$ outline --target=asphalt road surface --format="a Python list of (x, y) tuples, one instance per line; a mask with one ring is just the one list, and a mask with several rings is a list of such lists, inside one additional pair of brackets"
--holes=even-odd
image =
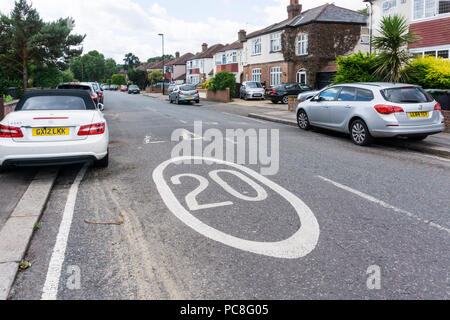
[[(34, 236), (27, 257), (33, 267), (20, 273), (11, 293), (11, 299), (37, 299), (53, 297), (59, 299), (406, 299), (449, 299), (449, 214), (450, 160), (379, 146), (364, 148), (355, 146), (344, 136), (316, 132), (303, 132), (295, 128), (224, 113), (209, 102), (200, 106), (172, 105), (162, 100), (107, 91), (105, 99), (105, 112), (110, 128), (110, 165), (108, 169), (88, 169), (83, 178), (82, 166), (63, 167), (51, 195), (39, 229)], [(279, 129), (279, 169), (276, 175), (261, 176), (262, 163), (234, 166), (224, 162), (176, 165), (168, 162), (177, 143), (170, 140), (176, 128), (194, 132), (194, 121), (202, 121), (204, 130), (215, 128), (225, 133), (227, 129), (256, 129), (258, 134), (263, 129)], [(209, 143), (203, 136), (191, 135), (185, 138), (206, 147)], [(72, 218), (67, 205), (76, 194)]]

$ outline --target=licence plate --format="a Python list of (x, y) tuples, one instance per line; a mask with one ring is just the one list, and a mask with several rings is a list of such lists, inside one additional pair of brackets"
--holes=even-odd
[(187, 99), (194, 99), (194, 97), (187, 97)]
[(68, 136), (70, 131), (69, 128), (34, 128), (32, 132), (32, 136)]
[(428, 118), (429, 116), (429, 112), (411, 112), (410, 114), (409, 112), (409, 117), (412, 118)]

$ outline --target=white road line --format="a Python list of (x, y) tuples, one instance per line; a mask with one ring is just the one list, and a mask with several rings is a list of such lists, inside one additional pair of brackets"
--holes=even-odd
[(187, 121), (179, 120), (181, 123), (185, 124), (189, 123)]
[(159, 144), (166, 143), (166, 141), (153, 141), (155, 142), (150, 142), (150, 144)]
[(395, 212), (407, 215), (407, 216), (416, 220), (423, 223), (427, 224), (432, 227), (448, 233), (450, 233), (450, 229), (439, 225), (431, 221), (425, 220), (410, 212), (396, 207), (374, 197), (336, 182), (321, 176), (318, 176), (318, 178), (330, 183), (339, 188), (359, 196), (369, 201), (377, 204), (385, 208), (393, 210)]
[(64, 261), (66, 248), (74, 213), (74, 212), (79, 186), (85, 175), (88, 167), (86, 163), (80, 171), (70, 189), (69, 192), (62, 219), (54, 248), (50, 262), (41, 298), (41, 300), (57, 300), (58, 289), (62, 267)]

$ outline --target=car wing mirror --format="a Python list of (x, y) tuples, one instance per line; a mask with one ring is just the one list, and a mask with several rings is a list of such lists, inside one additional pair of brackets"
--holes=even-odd
[(98, 105), (99, 110), (102, 112), (104, 111), (104, 105), (100, 103)]

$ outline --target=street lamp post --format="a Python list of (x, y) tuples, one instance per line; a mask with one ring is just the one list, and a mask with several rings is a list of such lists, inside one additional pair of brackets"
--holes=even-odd
[(364, 0), (362, 1), (370, 4), (370, 25), (369, 30), (370, 36), (369, 34), (370, 40), (370, 54), (372, 54), (372, 46), (373, 28), (373, 1), (375, 0)]
[(162, 37), (162, 53), (163, 69), (163, 76), (162, 93), (164, 96), (165, 92), (165, 70), (164, 47), (164, 34), (160, 33), (161, 34), (157, 34)]

